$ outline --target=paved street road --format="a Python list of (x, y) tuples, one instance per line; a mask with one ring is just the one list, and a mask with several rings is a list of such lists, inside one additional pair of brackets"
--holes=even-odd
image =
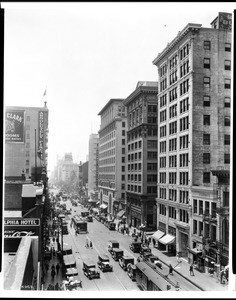
[[(119, 233), (115, 231), (111, 231), (103, 224), (94, 219), (94, 221), (88, 224), (88, 234), (80, 234), (76, 236), (74, 229), (70, 227), (70, 218), (75, 214), (79, 214), (83, 209), (79, 206), (74, 208), (68, 200), (66, 203), (68, 209), (72, 208), (72, 215), (69, 215), (68, 222), (69, 235), (64, 238), (64, 242), (71, 243), (74, 255), (76, 259), (77, 267), (79, 272), (79, 276), (83, 283), (83, 290), (90, 291), (126, 291), (124, 290), (133, 291), (139, 291), (136, 282), (131, 281), (131, 280), (125, 271), (120, 267), (118, 262), (114, 261), (107, 249), (107, 242), (111, 239), (116, 239), (120, 242), (120, 246), (124, 251), (124, 253), (137, 257), (129, 249), (130, 237)], [(98, 255), (105, 253), (110, 257), (110, 262), (113, 266), (113, 272), (106, 272), (104, 273), (100, 271), (101, 277), (100, 279), (89, 280), (83, 273), (82, 268), (83, 260), (90, 257), (97, 265)], [(89, 249), (85, 247), (87, 235), (92, 240), (93, 244), (93, 248)]]

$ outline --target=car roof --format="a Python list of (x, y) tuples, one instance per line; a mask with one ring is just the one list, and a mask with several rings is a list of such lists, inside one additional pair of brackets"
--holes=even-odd
[(94, 266), (95, 268), (95, 264), (94, 261), (91, 260), (91, 259), (87, 259), (83, 261), (84, 264), (88, 266)]
[(116, 252), (121, 252), (122, 251), (123, 253), (123, 250), (119, 248), (113, 248), (113, 251)]
[(104, 259), (108, 259), (109, 261), (109, 256), (106, 254), (97, 255), (101, 258)]

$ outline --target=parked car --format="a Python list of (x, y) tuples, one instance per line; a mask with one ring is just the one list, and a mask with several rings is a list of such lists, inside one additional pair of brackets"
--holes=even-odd
[(119, 265), (124, 269), (122, 270), (127, 271), (127, 266), (129, 263), (134, 264), (134, 258), (130, 256), (123, 255), (119, 260)]
[(96, 267), (94, 262), (90, 260), (85, 260), (83, 263), (83, 271), (86, 277), (87, 276), (90, 280), (96, 278), (100, 278), (100, 272), (96, 270)]
[(108, 227), (109, 230), (115, 230), (116, 228), (116, 223), (114, 222), (109, 222)]
[(113, 251), (112, 256), (115, 261), (117, 261), (123, 256), (124, 252), (124, 251), (119, 248), (113, 248)]
[(113, 251), (113, 248), (119, 248), (119, 242), (115, 240), (109, 240), (108, 243), (108, 250), (112, 255)]
[(129, 245), (131, 246), (129, 246), (131, 250), (135, 253), (139, 253), (141, 250), (141, 241), (134, 241)]
[(129, 263), (127, 266), (127, 273), (129, 277), (130, 277), (132, 281), (136, 281), (136, 265)]
[(150, 248), (146, 245), (141, 244), (143, 245), (141, 245), (140, 254), (142, 255), (147, 252), (150, 252), (151, 254), (151, 248)]
[(92, 215), (88, 215), (86, 218), (87, 222), (93, 222), (93, 216)]
[(104, 254), (103, 255), (99, 255), (98, 257), (98, 261), (97, 263), (98, 267), (103, 271), (101, 272), (109, 271), (113, 271), (113, 266), (111, 265), (110, 264), (108, 255)]

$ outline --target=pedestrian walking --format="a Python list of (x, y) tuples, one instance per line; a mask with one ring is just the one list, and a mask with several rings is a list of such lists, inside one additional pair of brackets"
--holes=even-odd
[(169, 266), (169, 275), (173, 275), (173, 268), (171, 264)]
[(224, 283), (223, 278), (225, 277), (225, 273), (223, 269), (220, 271), (220, 282), (221, 284)]
[(56, 265), (52, 264), (51, 268), (51, 272), (53, 269), (55, 272), (55, 266)]
[(59, 284), (58, 281), (55, 285), (55, 290), (60, 290)]
[(90, 248), (93, 248), (92, 241), (90, 239)]
[(49, 265), (46, 261), (45, 266), (46, 271), (47, 273), (49, 269)]
[(155, 249), (156, 241), (153, 237), (153, 246)]
[(57, 275), (58, 275), (60, 268), (60, 266), (58, 262), (56, 266)]
[(192, 276), (194, 276), (193, 265), (194, 264), (191, 264), (189, 269), (191, 277)]
[(52, 268), (51, 273), (52, 280), (54, 280), (54, 277), (56, 273), (54, 268), (53, 270)]

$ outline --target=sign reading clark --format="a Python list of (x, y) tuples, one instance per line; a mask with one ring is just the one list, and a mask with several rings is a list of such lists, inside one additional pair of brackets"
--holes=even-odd
[(40, 224), (40, 219), (36, 218), (25, 218), (27, 219), (21, 218), (5, 218), (4, 221), (4, 226), (35, 226), (39, 226)]
[(20, 110), (6, 110), (5, 115), (5, 141), (8, 142), (24, 142), (24, 111)]

